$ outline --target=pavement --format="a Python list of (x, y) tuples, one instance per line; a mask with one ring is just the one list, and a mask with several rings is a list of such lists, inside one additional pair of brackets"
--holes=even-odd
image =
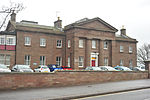
[(126, 81), (114, 82), (110, 82), (98, 84), (85, 85), (77, 86), (64, 87), (46, 88), (30, 89), (18, 90), (4, 91), (0, 91), (0, 100), (66, 100), (75, 99), (81, 97), (85, 97), (98, 95), (114, 93), (128, 91), (143, 89), (150, 88), (150, 79), (143, 79), (141, 80), (136, 80)]

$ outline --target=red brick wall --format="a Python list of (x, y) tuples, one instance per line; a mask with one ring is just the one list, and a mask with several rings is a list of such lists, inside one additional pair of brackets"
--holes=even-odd
[(89, 84), (98, 83), (115, 81), (130, 80), (143, 79), (147, 79), (148, 77), (148, 72), (107, 72), (101, 71), (103, 72), (93, 71), (60, 71), (62, 72), (50, 73), (0, 73), (0, 90), (7, 89), (11, 89), (28, 88), (32, 88), (47, 87), (64, 86), (81, 85), (85, 84)]

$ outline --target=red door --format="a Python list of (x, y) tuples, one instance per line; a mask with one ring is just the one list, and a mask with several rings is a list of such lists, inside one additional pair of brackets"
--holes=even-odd
[(92, 66), (95, 66), (95, 60), (92, 60)]

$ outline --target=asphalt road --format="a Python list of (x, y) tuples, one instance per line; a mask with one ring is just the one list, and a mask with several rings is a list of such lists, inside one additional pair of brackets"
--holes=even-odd
[(117, 93), (111, 94), (102, 95), (90, 97), (78, 99), (72, 99), (75, 100), (150, 100), (150, 89), (141, 89), (143, 90), (138, 90), (126, 92)]

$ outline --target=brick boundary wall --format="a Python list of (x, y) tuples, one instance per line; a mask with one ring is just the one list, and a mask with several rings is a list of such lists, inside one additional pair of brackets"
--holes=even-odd
[(30, 88), (40, 88), (51, 87), (68, 86), (78, 85), (98, 83), (107, 82), (117, 81), (128, 80), (146, 79), (148, 78), (148, 73), (147, 71), (141, 72), (125, 72), (121, 71), (117, 72), (112, 71), (106, 72), (108, 71), (58, 71), (60, 72), (50, 73), (0, 73), (0, 90), (13, 89)]

